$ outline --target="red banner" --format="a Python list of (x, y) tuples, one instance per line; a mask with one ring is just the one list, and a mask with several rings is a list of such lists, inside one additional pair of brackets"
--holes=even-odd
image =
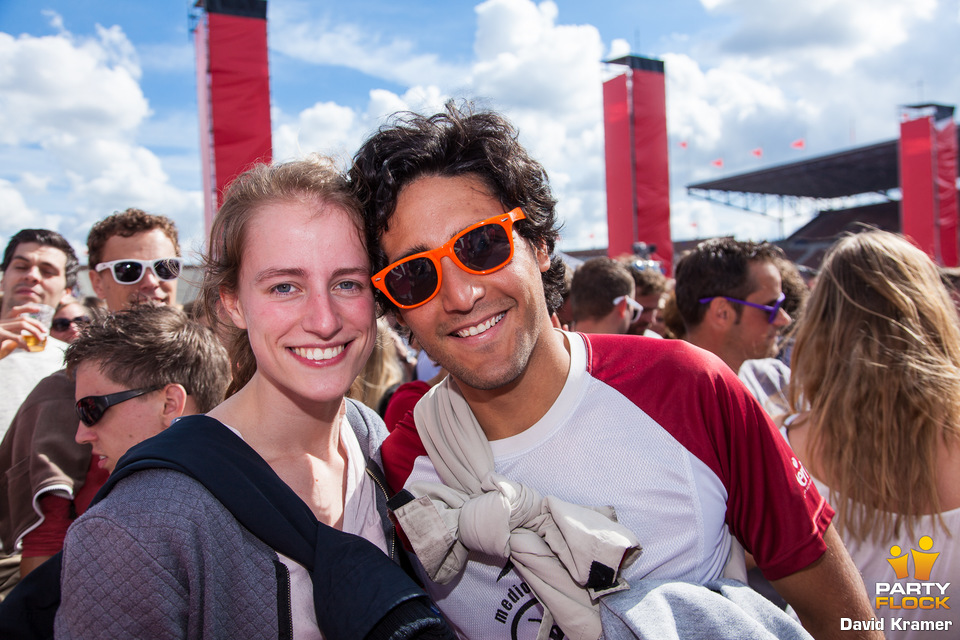
[(606, 82), (603, 86), (608, 224), (608, 255), (612, 257), (634, 253), (634, 244), (640, 242), (656, 248), (649, 257), (660, 262), (667, 275), (672, 275), (673, 249), (670, 228), (668, 142), (666, 124), (665, 79), (662, 61), (632, 56), (609, 61), (629, 66), (627, 73)]
[(953, 118), (954, 107), (930, 104), (907, 107), (901, 125), (900, 151), (901, 215), (901, 227), (904, 234), (910, 237), (940, 265), (957, 267), (960, 262), (960, 241), (958, 237), (958, 197), (956, 187), (958, 164), (957, 130)]
[(665, 78), (663, 71), (634, 69), (632, 73), (633, 89), (633, 115), (637, 229), (636, 240), (655, 246), (652, 258), (661, 261), (662, 267), (668, 276), (672, 274), (673, 251), (670, 228), (669, 177), (668, 146), (666, 121)]
[(270, 108), (269, 73), (267, 55), (266, 20), (211, 13), (209, 18), (209, 64), (211, 80), (211, 98), (218, 204), (222, 203), (222, 191), (238, 174), (255, 162), (270, 162), (272, 150)]
[(634, 196), (631, 175), (632, 160), (631, 155), (631, 128), (627, 84), (627, 75), (621, 75), (603, 83), (606, 188), (607, 204), (608, 255), (633, 254), (632, 243), (636, 235), (634, 223)]
[(934, 229), (934, 220), (935, 198), (934, 194), (932, 117), (924, 117), (901, 122), (900, 151), (900, 182), (902, 194), (901, 209), (901, 230), (924, 251), (933, 258), (937, 257), (937, 245)]

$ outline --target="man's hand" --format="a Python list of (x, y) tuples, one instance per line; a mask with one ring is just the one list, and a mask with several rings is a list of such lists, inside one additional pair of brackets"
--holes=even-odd
[(17, 341), (8, 339), (0, 342), (0, 359), (2, 359), (8, 355), (18, 347)]
[(823, 535), (828, 549), (819, 559), (806, 568), (779, 580), (771, 581), (772, 585), (794, 609), (806, 630), (817, 640), (833, 638), (839, 640), (884, 640), (883, 631), (841, 631), (841, 617), (851, 618), (855, 620), (870, 620), (877, 615), (871, 606), (867, 592), (861, 577), (836, 530), (830, 524)]
[(7, 341), (13, 341), (14, 346), (9, 349), (18, 348), (27, 349), (27, 345), (22, 336), (22, 332), (27, 332), (33, 335), (39, 340), (43, 340), (47, 335), (47, 330), (35, 319), (29, 316), (21, 316), (20, 314), (32, 313), (41, 310), (38, 305), (28, 303), (23, 305), (12, 307), (10, 317), (0, 320), (0, 340), (4, 344), (0, 351), (0, 358), (11, 352), (7, 350)]

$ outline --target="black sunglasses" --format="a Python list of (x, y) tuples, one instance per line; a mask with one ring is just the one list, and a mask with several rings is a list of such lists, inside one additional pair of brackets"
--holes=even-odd
[(76, 411), (79, 418), (87, 427), (92, 427), (102, 418), (104, 413), (109, 407), (162, 388), (162, 385), (148, 388), (123, 391), (111, 394), (99, 396), (87, 396), (76, 402)]
[(54, 318), (51, 324), (52, 330), (60, 332), (66, 331), (70, 326), (72, 324), (76, 324), (78, 328), (90, 322), (90, 317), (86, 316), (80, 316), (72, 318)]

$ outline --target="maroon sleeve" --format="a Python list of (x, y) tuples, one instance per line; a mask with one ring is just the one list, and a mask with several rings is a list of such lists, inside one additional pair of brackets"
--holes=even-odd
[(819, 558), (827, 548), (822, 536), (832, 519), (835, 511), (818, 492), (811, 477), (760, 405), (732, 372), (722, 371), (722, 382), (717, 382), (716, 393), (725, 431), (717, 436), (724, 439), (718, 448), (720, 466), (724, 471), (723, 479), (728, 492), (726, 520), (732, 532), (753, 555), (764, 576), (770, 580), (780, 579), (808, 566)]
[(67, 529), (76, 517), (84, 513), (95, 495), (107, 480), (109, 472), (99, 468), (96, 457), (91, 457), (86, 478), (82, 486), (78, 489), (74, 500), (51, 493), (42, 494), (38, 502), (44, 518), (40, 525), (25, 535), (22, 540), (24, 557), (52, 556), (62, 549)]
[(384, 415), (384, 421), (388, 431), (393, 431), (396, 426), (408, 413), (412, 411), (416, 404), (430, 389), (429, 384), (423, 381), (417, 380), (402, 384), (397, 388), (388, 402)]
[(41, 523), (22, 538), (22, 557), (33, 557), (52, 556), (59, 552), (62, 548), (67, 529), (72, 522), (73, 507), (71, 499), (49, 493), (40, 497), (38, 504), (44, 515), (44, 519)]
[(413, 412), (408, 411), (381, 445), (381, 456), (385, 475), (391, 488), (396, 492), (402, 489), (413, 468), (416, 458), (427, 454), (415, 426)]
[(713, 354), (682, 341), (646, 339), (589, 335), (588, 340), (588, 368), (631, 399), (717, 476), (727, 491), (726, 521), (732, 533), (754, 557), (767, 579), (780, 579), (810, 565), (826, 551), (823, 534), (835, 514), (766, 413), (729, 367)]

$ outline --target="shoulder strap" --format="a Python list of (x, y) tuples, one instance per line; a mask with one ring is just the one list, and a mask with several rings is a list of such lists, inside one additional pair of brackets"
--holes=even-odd
[(93, 504), (104, 498), (120, 480), (140, 470), (151, 468), (167, 468), (189, 475), (205, 486), (234, 516), (242, 525), (274, 549), (313, 570), (314, 554), (313, 548), (318, 522), (309, 508), (279, 477), (259, 454), (217, 420), (204, 415), (183, 417), (165, 431), (131, 448), (118, 462), (116, 469), (94, 499)]
[(205, 486), (248, 530), (276, 550), (302, 564), (311, 572), (318, 625), (328, 640), (350, 640), (358, 638), (453, 638), (451, 633), (437, 612), (429, 605), (424, 593), (406, 574), (377, 547), (363, 538), (342, 532), (318, 522), (309, 508), (279, 477), (260, 455), (218, 421), (207, 416), (197, 415), (180, 419), (168, 429), (130, 449), (119, 461), (115, 471), (93, 501), (102, 500), (120, 479), (140, 470), (150, 468), (169, 468), (189, 475)]

